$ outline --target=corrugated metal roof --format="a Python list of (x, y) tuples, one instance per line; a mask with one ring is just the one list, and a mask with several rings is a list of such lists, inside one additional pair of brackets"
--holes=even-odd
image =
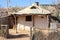
[(8, 14), (8, 12), (0, 12), (0, 18), (2, 18), (10, 16), (12, 14)]
[[(39, 6), (41, 5), (37, 6), (36, 3), (35, 3), (30, 6), (26, 8), (15, 13), (13, 14), (50, 14), (51, 12), (41, 7)], [(35, 6), (37, 8), (35, 9), (31, 9), (31, 7), (32, 7)]]

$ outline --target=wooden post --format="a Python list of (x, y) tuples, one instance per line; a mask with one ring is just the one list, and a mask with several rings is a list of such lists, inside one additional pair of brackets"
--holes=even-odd
[(32, 40), (32, 27), (30, 27), (30, 40)]
[(34, 14), (33, 17), (33, 31), (35, 34), (36, 29), (35, 31), (34, 22)]
[(49, 17), (49, 28), (50, 28), (51, 16), (50, 14)]
[(17, 34), (17, 30), (16, 21), (16, 16), (14, 14), (15, 22), (15, 26), (16, 32)]
[[(49, 24), (49, 16), (47, 14), (47, 20)], [(49, 25), (48, 23), (48, 27), (49, 29)]]
[[(33, 33), (32, 32), (32, 27), (30, 27), (30, 40), (32, 40)], [(34, 15), (32, 15), (33, 26), (33, 30), (35, 33), (34, 21)]]
[(30, 40), (32, 40), (32, 27), (30, 27)]

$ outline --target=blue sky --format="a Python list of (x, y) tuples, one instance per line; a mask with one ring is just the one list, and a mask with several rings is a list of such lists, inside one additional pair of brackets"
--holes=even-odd
[[(9, 6), (10, 4), (12, 7), (19, 6), (19, 7), (22, 6), (20, 7), (27, 6), (28, 6), (35, 2), (39, 2), (41, 4), (52, 4), (52, 0), (10, 0)], [(7, 0), (0, 0), (0, 7), (7, 7)], [(57, 0), (55, 0), (55, 2), (56, 4)], [(54, 1), (54, 0), (53, 0), (53, 1)]]

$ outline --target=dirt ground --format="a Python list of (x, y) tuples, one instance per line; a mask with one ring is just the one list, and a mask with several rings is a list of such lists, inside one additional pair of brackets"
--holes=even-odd
[[(30, 40), (30, 31), (27, 31), (27, 30), (18, 30), (16, 34), (16, 30), (13, 30), (13, 29), (9, 29), (9, 35), (8, 36), (9, 38), (7, 39), (3, 37), (0, 37), (0, 40)], [(60, 38), (60, 28), (58, 29), (59, 31), (57, 34), (56, 32), (52, 33), (49, 35), (49, 38), (50, 40), (53, 39), (53, 36), (54, 36), (54, 38), (56, 37), (57, 40), (60, 40), (60, 39), (58, 39), (58, 36), (59, 36), (59, 38)], [(48, 32), (49, 30), (42, 30), (42, 31), (44, 34), (48, 36), (47, 34), (48, 34)], [(54, 35), (57, 35), (57, 36)], [(51, 38), (50, 38), (51, 35)], [(55, 39), (54, 40), (55, 40)]]
[(7, 39), (3, 37), (0, 37), (0, 40), (30, 40), (30, 32), (25, 30), (21, 30), (17, 31), (17, 34), (16, 31), (17, 30), (9, 29), (9, 33), (8, 37), (10, 38)]

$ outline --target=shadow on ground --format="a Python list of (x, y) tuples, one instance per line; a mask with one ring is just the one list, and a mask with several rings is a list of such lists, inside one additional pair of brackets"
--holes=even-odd
[(24, 34), (14, 35), (10, 35), (9, 33), (8, 38), (8, 39), (17, 38), (22, 38), (29, 37), (29, 35), (28, 34)]

